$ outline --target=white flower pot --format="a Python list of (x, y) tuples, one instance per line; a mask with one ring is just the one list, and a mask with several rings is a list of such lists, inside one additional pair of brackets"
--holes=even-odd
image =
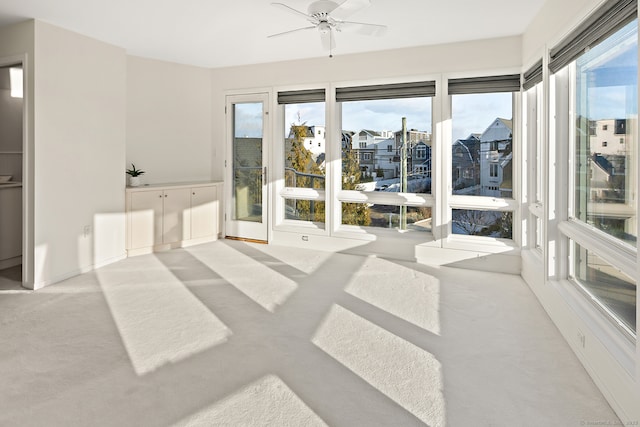
[(140, 185), (140, 177), (138, 176), (129, 176), (129, 186), (134, 187), (136, 187)]

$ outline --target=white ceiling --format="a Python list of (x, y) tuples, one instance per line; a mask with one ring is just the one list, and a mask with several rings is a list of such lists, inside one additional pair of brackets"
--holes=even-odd
[[(328, 54), (321, 48), (319, 34), (312, 30), (281, 37), (266, 38), (272, 34), (310, 25), (302, 18), (271, 5), (271, 0), (3, 0), (0, 6), (0, 26), (33, 18), (124, 48), (132, 55), (206, 67), (220, 67), (324, 56)], [(345, 32), (337, 33), (335, 55), (507, 36), (522, 34), (540, 9), (545, 0), (371, 0), (371, 5), (351, 16), (348, 20), (388, 25), (388, 30), (383, 37), (371, 37)], [(276, 0), (306, 13), (311, 0)]]

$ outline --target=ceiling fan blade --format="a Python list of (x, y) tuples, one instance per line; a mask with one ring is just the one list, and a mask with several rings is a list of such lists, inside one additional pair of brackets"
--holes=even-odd
[(294, 33), (301, 31), (309, 30), (317, 28), (314, 26), (308, 26), (310, 27), (305, 27), (292, 30), (274, 34), (267, 36), (267, 38), (270, 38), (277, 37)]
[(343, 30), (369, 36), (381, 36), (385, 34), (387, 30), (387, 26), (383, 25), (365, 23), (346, 21), (342, 21), (337, 23), (336, 27), (339, 32)]
[(350, 16), (354, 13), (370, 5), (370, 0), (346, 0), (331, 12), (331, 16), (337, 20), (341, 20), (346, 18)]
[(336, 46), (335, 40), (334, 33), (333, 31), (328, 31), (326, 32), (321, 32), (320, 34), (322, 46), (324, 50), (329, 51), (331, 52)]
[(311, 17), (305, 13), (295, 9), (285, 4), (281, 3), (274, 2), (270, 4), (272, 5), (290, 13), (291, 13), (308, 20), (312, 18)]

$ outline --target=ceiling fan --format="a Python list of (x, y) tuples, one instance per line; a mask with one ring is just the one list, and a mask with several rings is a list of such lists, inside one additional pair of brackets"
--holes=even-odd
[(353, 31), (360, 34), (372, 36), (380, 36), (386, 31), (387, 27), (383, 25), (349, 21), (343, 20), (363, 8), (370, 5), (370, 0), (346, 0), (339, 4), (333, 1), (327, 0), (317, 0), (309, 5), (307, 13), (302, 12), (282, 3), (270, 3), (274, 6), (303, 18), (313, 25), (267, 36), (270, 38), (282, 36), (298, 32), (317, 29), (320, 35), (322, 45), (325, 50), (331, 51), (336, 46), (335, 43), (334, 33), (342, 31)]

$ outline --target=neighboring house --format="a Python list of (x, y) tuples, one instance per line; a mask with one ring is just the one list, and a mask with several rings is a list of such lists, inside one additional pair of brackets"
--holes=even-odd
[(379, 140), (376, 141), (376, 163), (375, 170), (378, 174), (378, 177), (387, 179), (396, 177), (396, 172), (398, 164), (396, 160), (397, 155), (396, 154), (395, 140), (393, 137), (393, 133), (391, 133), (391, 137)]
[[(357, 157), (362, 175), (370, 177), (374, 175), (384, 179), (399, 178), (401, 166), (401, 152), (402, 142), (401, 137), (402, 131), (377, 131), (364, 129), (352, 134), (349, 146), (358, 153)], [(407, 131), (407, 170), (409, 175), (417, 174), (429, 177), (431, 176), (431, 134), (427, 132), (414, 130)], [(343, 130), (343, 146), (345, 146), (345, 136)]]
[(591, 193), (590, 197), (591, 201), (601, 203), (625, 203), (625, 198), (626, 156), (616, 155), (603, 155), (599, 153), (593, 153), (591, 156), (590, 187)]
[(627, 119), (603, 119), (605, 120), (589, 121), (589, 135), (590, 151), (593, 153), (599, 153), (605, 155), (616, 155), (614, 154), (625, 155), (627, 152)]
[[(407, 144), (407, 170), (409, 174), (417, 173), (422, 174), (424, 173), (415, 171), (420, 171), (431, 170), (431, 134), (425, 131), (419, 131), (415, 129), (411, 129), (406, 132), (405, 140)], [(396, 149), (396, 155), (395, 159), (397, 163), (397, 176), (399, 176), (402, 144), (402, 131), (396, 131), (394, 134)], [(421, 157), (423, 154), (428, 157), (417, 159), (415, 157), (416, 153), (416, 147), (419, 145), (428, 147), (428, 149), (420, 148)]]
[(465, 139), (460, 139), (454, 142), (452, 146), (452, 183), (455, 194), (463, 193), (466, 188), (472, 191), (480, 186), (480, 134), (473, 134)]
[(628, 143), (627, 137), (628, 127), (634, 123), (629, 120), (623, 119), (605, 119), (589, 122), (589, 166), (587, 171), (579, 175), (577, 179), (585, 179), (584, 186), (589, 188), (588, 207), (582, 207), (588, 214), (588, 221), (604, 228), (628, 235), (634, 235), (636, 227), (636, 217), (633, 205), (635, 202), (632, 198), (635, 193), (635, 179), (628, 169), (633, 149)]
[(353, 136), (356, 134), (352, 131), (347, 131), (343, 130), (341, 133), (341, 145), (343, 150), (351, 150), (352, 148), (352, 144)]
[(380, 171), (384, 177), (393, 177), (396, 169), (393, 160), (395, 157), (395, 149), (392, 131), (376, 131), (364, 129), (354, 134), (351, 144), (352, 148), (358, 152), (358, 159), (363, 176), (372, 176)]
[(496, 118), (480, 137), (480, 191), (479, 195), (493, 197), (500, 197), (509, 198), (513, 197), (512, 180), (512, 120), (500, 118)]
[(410, 173), (414, 175), (421, 175), (425, 177), (431, 177), (431, 169), (432, 171), (431, 161), (432, 157), (431, 152), (431, 146), (420, 140), (413, 148), (412, 153), (412, 160), (413, 158), (412, 167)]
[[(319, 155), (324, 155), (325, 151), (326, 131), (324, 126), (312, 125), (314, 126), (306, 126), (306, 135), (304, 139), (304, 146), (307, 150), (311, 152), (315, 161)], [(289, 139), (293, 138), (293, 135), (290, 131)]]

